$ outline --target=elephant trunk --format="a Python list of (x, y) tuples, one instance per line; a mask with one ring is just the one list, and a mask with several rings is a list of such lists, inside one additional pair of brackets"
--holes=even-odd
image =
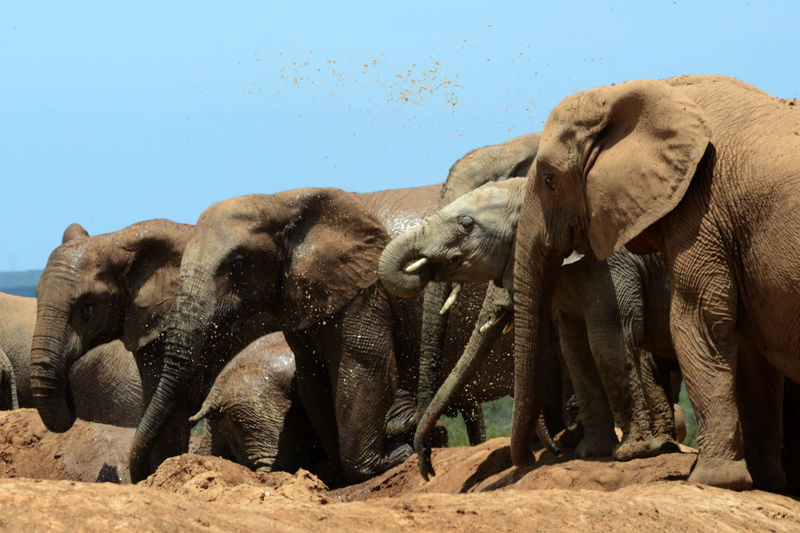
[(418, 245), (419, 239), (423, 237), (425, 227), (419, 226), (392, 240), (386, 247), (381, 255), (378, 268), (378, 272), (383, 284), (389, 292), (401, 297), (411, 297), (422, 291), (433, 276), (433, 265), (429, 258), (424, 256)]
[(75, 423), (76, 413), (74, 400), (69, 382), (69, 373), (70, 367), (68, 353), (71, 349), (69, 341), (68, 314), (54, 308), (39, 309), (31, 347), (31, 385), (32, 401), (46, 427), (53, 432), (65, 432)]
[[(137, 482), (146, 478), (159, 465), (152, 463), (164, 458), (154, 458), (152, 452), (177, 410), (178, 398), (183, 398), (189, 384), (197, 369), (196, 356), (203, 350), (206, 339), (206, 333), (211, 325), (211, 314), (207, 312), (201, 302), (209, 300), (195, 295), (211, 290), (207, 287), (198, 288), (195, 283), (186, 284), (181, 280), (179, 292), (176, 296), (175, 307), (168, 320), (166, 331), (164, 366), (158, 386), (137, 428), (130, 454), (130, 472), (132, 481)], [(169, 450), (177, 454), (181, 450)]]
[[(491, 285), (488, 290), (478, 320), (462, 356), (431, 400), (426, 399), (423, 406), (422, 401), (423, 392), (429, 392), (422, 387), (424, 386), (431, 391), (437, 389), (434, 383), (423, 384), (423, 371), (422, 364), (425, 359), (421, 357), (420, 367), (419, 408), (423, 412), (419, 419), (414, 439), (414, 448), (419, 458), (420, 472), (426, 480), (435, 473), (430, 462), (430, 450), (426, 442), (428, 435), (444, 411), (474, 374), (480, 364), (485, 358), (511, 318), (510, 313), (507, 309), (496, 304), (498, 292), (502, 290)], [(481, 327), (486, 324), (495, 324), (487, 330)], [(441, 365), (441, 358), (432, 358), (437, 362)], [(431, 286), (436, 287), (444, 284), (436, 283)], [(441, 369), (437, 368), (437, 376)]]
[(531, 466), (534, 460), (531, 445), (538, 418), (544, 404), (544, 395), (548, 389), (548, 373), (543, 370), (549, 366), (548, 361), (553, 288), (562, 260), (539, 240), (526, 239), (526, 235), (536, 235), (530, 228), (536, 225), (535, 215), (523, 210), (520, 219), (515, 255), (514, 296), (515, 320), (515, 373), (511, 444), (512, 461), (517, 466)]

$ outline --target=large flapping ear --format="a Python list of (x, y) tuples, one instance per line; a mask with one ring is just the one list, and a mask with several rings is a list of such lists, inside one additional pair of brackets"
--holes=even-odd
[(89, 235), (87, 231), (78, 223), (71, 223), (65, 230), (62, 236), (62, 244), (63, 244), (76, 239), (88, 237)]
[(283, 290), (283, 312), (287, 325), (294, 330), (307, 328), (336, 313), (361, 290), (377, 282), (379, 257), (390, 237), (377, 219), (353, 196), (338, 189), (325, 188), (288, 191), (274, 195), (286, 200), (294, 215), (291, 223), (284, 232), (288, 253)]
[(120, 231), (119, 246), (129, 258), (124, 276), (127, 294), (122, 340), (127, 348), (133, 351), (151, 342), (164, 330), (167, 318), (172, 306), (177, 286), (179, 270), (183, 251), (192, 231), (192, 226), (164, 220), (152, 220), (133, 225)]
[(679, 89), (657, 80), (636, 80), (619, 85), (590, 90), (567, 99), (553, 111), (557, 121), (566, 121), (573, 126), (584, 157), (586, 184), (586, 204), (589, 220), (588, 237), (598, 259), (605, 259), (677, 206), (686, 191), (710, 140), (711, 130), (702, 110)]

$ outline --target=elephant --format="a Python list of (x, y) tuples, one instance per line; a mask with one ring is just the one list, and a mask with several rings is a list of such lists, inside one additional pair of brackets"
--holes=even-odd
[(688, 481), (733, 489), (761, 488), (778, 491), (787, 482), (781, 463), (783, 377), (800, 381), (800, 335), (796, 326), (800, 308), (800, 226), (797, 215), (800, 199), (800, 113), (795, 101), (778, 99), (737, 79), (720, 76), (698, 75), (656, 80), (637, 80), (583, 91), (567, 97), (554, 108), (545, 124), (519, 218), (514, 266), (515, 334), (515, 389), (511, 443), (512, 461), (519, 466), (532, 464), (529, 424), (540, 401), (535, 386), (541, 375), (536, 371), (545, 353), (540, 348), (548, 329), (553, 288), (562, 260), (576, 250), (605, 260), (624, 245), (636, 253), (660, 252), (668, 270), (670, 285), (670, 332), (691, 403), (697, 416), (699, 454)]
[[(496, 145), (491, 145), (470, 151), (452, 165), (440, 192), (437, 209), (441, 209), (462, 195), (488, 182), (502, 181), (510, 177), (525, 177), (538, 149), (540, 135), (536, 133), (521, 136)], [(448, 282), (433, 282), (424, 288), (417, 407), (417, 420), (422, 416), (441, 382), (442, 354), (445, 342), (449, 337), (445, 330), (450, 322), (448, 310), (463, 287), (468, 291), (485, 293), (485, 284), (452, 284)], [(513, 344), (509, 338), (498, 338), (494, 351), (499, 354), (509, 354), (508, 359), (503, 358), (503, 366), (497, 368), (498, 377), (504, 380), (510, 394), (512, 385), (512, 376), (510, 369)], [(486, 317), (491, 316), (502, 302), (494, 299), (508, 299), (502, 293), (490, 291), (481, 307)], [(476, 416), (476, 421), (468, 429), (469, 443), (474, 445), (484, 441), (486, 437), (485, 427), (477, 422), (482, 422), (482, 416)], [(473, 346), (490, 345), (480, 332), (476, 330)], [(557, 429), (556, 420), (551, 415), (547, 420), (551, 427)], [(397, 286), (394, 293), (402, 295)]]
[[(156, 387), (162, 369), (164, 320), (171, 306), (182, 252), (193, 226), (157, 219), (137, 223), (118, 231), (90, 237), (76, 224), (67, 229), (64, 242), (52, 252), (38, 284), (30, 368), (30, 383), (33, 404), (48, 429), (57, 432), (67, 431), (75, 421), (78, 386), (73, 381), (73, 368), (83, 364), (93, 347), (115, 340), (132, 353), (131, 362), (142, 387), (137, 396), (137, 415), (132, 425), (137, 425), (146, 404)], [(199, 377), (198, 384), (184, 397), (181, 412), (154, 450), (154, 463), (188, 448), (189, 430), (188, 419), (200, 406), (219, 368), (210, 363)], [(105, 391), (105, 401), (112, 402), (126, 395), (124, 390)]]
[[(557, 280), (554, 295), (561, 352), (566, 362), (580, 408), (584, 434), (576, 450), (578, 457), (613, 455), (618, 461), (654, 455), (664, 451), (677, 451), (668, 368), (657, 372), (652, 353), (669, 361), (676, 360), (669, 337), (668, 288), (666, 269), (657, 254), (638, 257), (623, 248), (605, 263), (588, 256), (564, 266)], [(513, 251), (517, 223), (527, 178), (512, 178), (505, 181), (487, 183), (453, 201), (418, 226), (390, 242), (381, 255), (379, 273), (384, 284), (392, 292), (396, 287), (396, 281), (401, 279), (401, 290), (423, 290), (425, 280), (469, 282), (493, 280), (498, 286), (512, 281)], [(450, 397), (471, 377), (470, 371), (479, 361), (480, 349), (466, 352), (422, 417), (415, 441), (417, 454), (427, 455), (428, 451), (422, 449), (426, 432)], [(508, 288), (508, 304), (484, 323), (499, 322), (495, 330), (510, 320), (508, 313), (512, 308)], [(618, 444), (613, 421), (622, 429), (622, 442)], [(426, 264), (411, 272), (406, 267), (424, 260)]]
[[(361, 481), (402, 462), (412, 451), (406, 442), (386, 436), (386, 417), (400, 390), (413, 391), (418, 357), (419, 306), (412, 301), (392, 298), (377, 281), (378, 256), (389, 239), (388, 224), (370, 211), (368, 199), (331, 188), (306, 188), (265, 195), (247, 195), (216, 202), (201, 214), (183, 255), (173, 310), (167, 320), (164, 374), (136, 432), (130, 462), (132, 479), (139, 480), (149, 474), (151, 448), (173, 418), (177, 399), (182, 397), (202, 362), (193, 355), (205, 351), (211, 331), (227, 332), (230, 344), (248, 343), (258, 336), (281, 330), (295, 357), (298, 393), (328, 457), (337, 457), (348, 481)], [(435, 186), (419, 193), (406, 190), (371, 193), (376, 204), (394, 206), (408, 198), (430, 197), (400, 217), (410, 224), (409, 213), (417, 211), (417, 222), (435, 209)], [(493, 391), (492, 377), (483, 382), (488, 393)], [(223, 352), (215, 352), (218, 362), (227, 363)], [(246, 323), (260, 326), (249, 331), (240, 326)], [(471, 330), (471, 322), (463, 329), (465, 339)]]
[(189, 419), (192, 424), (206, 418), (206, 428), (197, 453), (228, 457), (256, 471), (287, 471), (293, 473), (300, 467), (315, 471), (314, 464), (320, 455), (320, 449), (297, 394), (294, 355), (280, 332), (258, 338), (235, 356), (222, 370), (215, 380), (199, 411)]
[[(70, 369), (70, 378), (76, 415), (87, 421), (126, 427), (135, 427), (142, 413), (141, 385), (132, 355), (118, 341), (98, 346), (88, 352), (84, 358)], [(33, 407), (30, 373), (31, 345), (35, 326), (37, 302), (32, 298), (0, 293), (0, 397), (2, 401), (2, 409), (9, 409)]]

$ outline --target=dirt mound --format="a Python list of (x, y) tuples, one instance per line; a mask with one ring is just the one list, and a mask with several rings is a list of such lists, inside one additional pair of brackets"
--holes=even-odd
[(0, 412), (0, 477), (22, 477), (40, 479), (54, 479), (94, 482), (94, 481), (129, 482), (128, 463), (128, 454), (135, 430), (87, 422), (78, 419), (73, 427), (65, 433), (55, 433), (48, 431), (34, 408)]
[(322, 503), (328, 503), (328, 488), (317, 477), (305, 470), (299, 470), (295, 475), (284, 472), (256, 473), (243, 466), (221, 458), (186, 454), (166, 460), (156, 471), (139, 485), (170, 491), (201, 501), (211, 502), (245, 504), (255, 504), (262, 503), (271, 496), (280, 496), (294, 500)]
[(537, 452), (537, 464), (536, 468), (520, 469), (512, 466), (508, 438), (498, 438), (474, 447), (433, 449), (432, 461), (437, 474), (428, 483), (420, 476), (416, 456), (379, 476), (360, 484), (333, 491), (334, 495), (344, 501), (350, 501), (398, 495), (412, 492), (459, 493), (488, 491), (510, 488), (519, 490), (558, 489), (613, 491), (633, 484), (640, 484), (664, 480), (686, 480), (695, 458), (694, 450), (689, 453), (666, 454), (651, 458), (620, 462), (605, 458), (593, 460), (577, 460), (566, 453), (557, 458), (544, 449)]

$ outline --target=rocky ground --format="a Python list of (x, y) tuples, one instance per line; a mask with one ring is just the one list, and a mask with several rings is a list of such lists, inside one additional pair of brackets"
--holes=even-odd
[(309, 472), (257, 474), (225, 460), (188, 454), (167, 460), (155, 474), (138, 485), (91, 482), (99, 478), (114, 479), (111, 471), (125, 482), (123, 463), (133, 431), (80, 422), (67, 434), (57, 435), (45, 431), (34, 410), (0, 413), (0, 477), (0, 531), (215, 531), (238, 532), (270, 529), (284, 531), (515, 531), (523, 529), (537, 531), (800, 531), (800, 502), (786, 496), (756, 491), (739, 493), (690, 484), (685, 481), (694, 458), (692, 453), (673, 454), (621, 463), (608, 460), (582, 461), (541, 452), (537, 469), (514, 469), (510, 462), (507, 439), (495, 439), (477, 447), (434, 450), (433, 461), (438, 474), (429, 484), (419, 477), (415, 458), (378, 477), (358, 485), (331, 491)]

